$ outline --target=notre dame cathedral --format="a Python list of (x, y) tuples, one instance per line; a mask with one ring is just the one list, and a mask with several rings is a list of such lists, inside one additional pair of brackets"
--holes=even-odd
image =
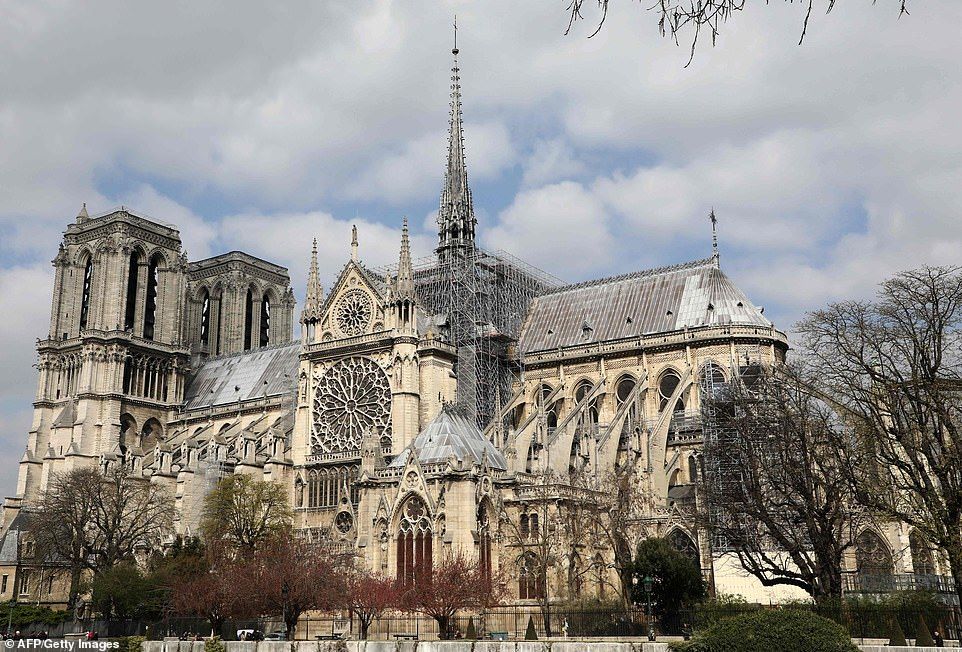
[[(122, 209), (92, 216), (84, 209), (67, 228), (53, 263), (56, 270), (49, 330), (38, 343), (38, 381), (33, 420), (19, 468), (17, 494), (4, 504), (4, 568), (8, 568), (23, 520), (54, 475), (79, 467), (120, 465), (168, 489), (176, 504), (176, 534), (197, 535), (204, 496), (224, 475), (242, 472), (287, 488), (299, 530), (355, 548), (370, 566), (390, 576), (407, 576), (448, 550), (461, 550), (488, 567), (502, 567), (514, 578), (514, 597), (522, 603), (547, 591), (560, 599), (602, 595), (615, 584), (604, 537), (581, 536), (552, 577), (538, 577), (521, 540), (544, 533), (543, 502), (563, 502), (567, 480), (581, 472), (596, 477), (633, 464), (646, 498), (634, 525), (636, 539), (661, 534), (692, 558), (718, 588), (763, 600), (730, 564), (726, 567), (688, 518), (702, 468), (699, 388), (706, 379), (722, 381), (741, 366), (783, 360), (788, 340), (722, 271), (716, 247), (706, 259), (574, 284), (563, 283), (503, 252), (485, 252), (474, 242), (477, 224), (465, 163), (459, 72), (455, 49), (448, 142), (438, 216), (438, 247), (429, 259), (413, 261), (404, 222), (397, 261), (363, 262), (356, 230), (339, 276), (324, 288), (314, 247), (296, 339), (294, 295), (287, 269), (237, 250), (195, 262), (186, 258), (177, 228)], [(25, 566), (25, 580), (4, 581), (0, 601), (37, 590), (37, 601), (57, 602), (55, 586), (35, 587)], [(883, 532), (876, 542), (891, 564), (902, 564), (895, 532)]]

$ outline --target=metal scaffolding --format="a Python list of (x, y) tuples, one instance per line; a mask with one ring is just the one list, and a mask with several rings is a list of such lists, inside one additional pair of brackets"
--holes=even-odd
[[(522, 324), (532, 300), (541, 293), (561, 285), (560, 280), (502, 251), (491, 253), (474, 246), (441, 259), (433, 256), (413, 262), (415, 286), (419, 304), (440, 337), (457, 348), (457, 401), (483, 429), (494, 416), (497, 396), (504, 405), (510, 397), (511, 386), (517, 375), (518, 362), (512, 359), (512, 347), (517, 343)], [(397, 272), (392, 267), (381, 270), (389, 278)]]
[[(702, 419), (705, 502), (713, 550), (717, 552), (732, 552), (734, 547), (726, 534), (742, 528), (747, 536), (752, 523), (731, 523), (731, 504), (741, 500), (743, 493), (744, 473), (737, 443), (733, 416), (730, 411), (738, 409), (733, 401), (726, 399), (730, 391), (731, 382), (750, 382), (751, 374), (759, 372), (760, 350), (753, 359), (747, 352), (741, 364), (734, 361), (730, 368), (730, 376), (735, 381), (727, 381), (724, 376), (713, 373), (704, 373), (699, 381)], [(757, 435), (758, 445), (763, 445), (768, 433), (760, 430), (751, 434), (753, 441)], [(730, 505), (727, 510), (722, 505)]]

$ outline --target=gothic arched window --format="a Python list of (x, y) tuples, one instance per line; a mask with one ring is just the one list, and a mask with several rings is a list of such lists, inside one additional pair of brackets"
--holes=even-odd
[(931, 549), (924, 537), (917, 530), (913, 530), (909, 537), (914, 576), (931, 576), (936, 574), (935, 566)]
[(140, 263), (140, 257), (138, 251), (133, 251), (130, 256), (128, 267), (127, 285), (126, 290), (124, 328), (126, 330), (133, 330), (136, 318), (136, 308)]
[(159, 254), (155, 254), (150, 260), (148, 265), (147, 280), (147, 288), (144, 317), (144, 324), (143, 337), (148, 340), (153, 340), (155, 335), (155, 326), (157, 319), (157, 303), (159, 279), (159, 268), (161, 259)]
[(86, 329), (88, 321), (89, 315), (91, 295), (92, 275), (93, 266), (91, 257), (88, 257), (84, 268), (83, 279), (79, 327), (82, 330)]
[(210, 338), (210, 313), (211, 305), (209, 292), (204, 288), (201, 298), (200, 338), (201, 344), (205, 346), (209, 344)]
[(680, 529), (674, 529), (667, 535), (666, 539), (672, 547), (690, 560), (696, 567), (700, 569), (700, 560), (697, 546), (690, 536)]
[(531, 552), (527, 552), (520, 557), (519, 562), (519, 599), (539, 599), (543, 598), (545, 591), (545, 578), (540, 567), (537, 556)]
[[(676, 371), (670, 369), (661, 376), (658, 386), (660, 398), (659, 407), (659, 411), (664, 411), (681, 382), (681, 378)], [(683, 411), (685, 407), (684, 399), (680, 397), (673, 408), (673, 412)]]
[(857, 570), (863, 589), (872, 590), (891, 588), (893, 576), (893, 562), (891, 553), (882, 538), (873, 531), (867, 529), (858, 535), (855, 542)]
[(250, 287), (247, 291), (245, 301), (245, 312), (243, 350), (250, 350), (252, 346), (253, 305), (253, 293)]
[(409, 586), (417, 582), (431, 581), (433, 564), (433, 535), (428, 510), (422, 499), (417, 496), (411, 496), (402, 507), (397, 538), (397, 578), (403, 586)]
[(259, 343), (260, 347), (265, 347), (269, 345), (270, 341), (270, 316), (271, 307), (269, 297), (265, 295), (262, 301), (261, 306), (260, 324)]
[(483, 577), (486, 581), (490, 579), (492, 575), (491, 540), (490, 524), (487, 506), (487, 502), (485, 499), (478, 507), (477, 516), (479, 543), (479, 559), (481, 572)]

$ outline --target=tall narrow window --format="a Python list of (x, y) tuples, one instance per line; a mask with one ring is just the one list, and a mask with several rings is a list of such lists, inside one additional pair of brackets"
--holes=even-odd
[(135, 323), (137, 293), (138, 287), (139, 265), (139, 256), (136, 251), (131, 254), (129, 262), (126, 295), (124, 330), (132, 330)]
[(215, 355), (221, 355), (221, 344), (223, 337), (221, 328), (222, 324), (222, 318), (223, 308), (222, 306), (223, 294), (221, 294), (218, 301), (218, 306), (215, 323)]
[(403, 509), (397, 540), (397, 578), (402, 586), (410, 586), (417, 582), (430, 582), (432, 577), (433, 559), (433, 534), (425, 504), (419, 497), (415, 496), (408, 499)]
[(265, 295), (262, 301), (261, 307), (260, 328), (260, 347), (267, 347), (270, 341), (270, 303), (269, 298)]
[(544, 595), (544, 591), (545, 579), (540, 567), (539, 560), (533, 552), (528, 552), (523, 555), (519, 561), (519, 599), (541, 599)]
[(483, 502), (478, 508), (477, 515), (479, 542), (479, 556), (480, 568), (483, 580), (488, 581), (492, 576), (491, 541), (491, 536), (487, 505)]
[(245, 322), (243, 348), (245, 351), (252, 348), (252, 331), (253, 309), (253, 297), (252, 290), (248, 289), (246, 296), (245, 307)]
[(83, 278), (82, 295), (80, 315), (80, 330), (86, 329), (88, 321), (91, 294), (92, 272), (92, 258), (89, 258), (86, 263)]
[(157, 305), (159, 256), (156, 255), (150, 259), (148, 267), (146, 301), (145, 305), (143, 337), (148, 340), (153, 340), (155, 335), (156, 311)]
[(209, 331), (210, 323), (210, 297), (208, 291), (205, 289), (202, 296), (201, 309), (200, 338), (202, 345), (207, 346), (209, 343), (210, 335)]

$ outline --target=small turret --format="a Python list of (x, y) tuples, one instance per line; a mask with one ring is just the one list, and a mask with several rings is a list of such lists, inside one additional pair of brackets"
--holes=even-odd
[(393, 313), (395, 326), (399, 331), (409, 334), (416, 333), (417, 327), (416, 304), (416, 297), (407, 218), (404, 218), (402, 224), (402, 234), (397, 277), (395, 278), (392, 289), (392, 303), (391, 308)]
[(317, 242), (315, 237), (313, 242), (305, 302), (301, 317), (302, 331), (302, 342), (311, 343), (315, 341), (317, 324), (320, 320), (323, 301), (323, 289), (319, 280), (317, 253)]

